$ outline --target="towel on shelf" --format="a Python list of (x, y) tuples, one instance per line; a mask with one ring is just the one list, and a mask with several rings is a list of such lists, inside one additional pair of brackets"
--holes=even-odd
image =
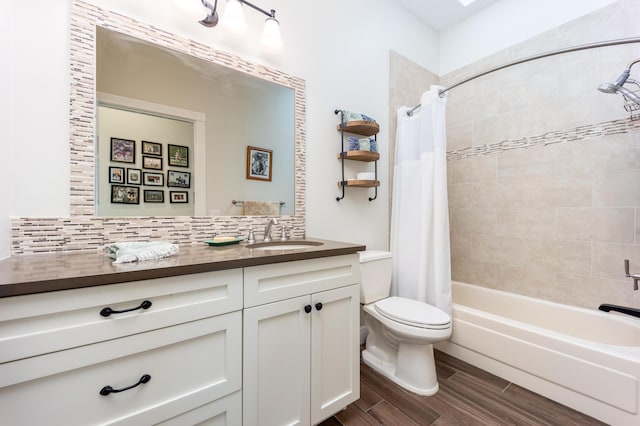
[(347, 150), (350, 151), (355, 151), (360, 150), (360, 143), (358, 138), (354, 136), (349, 136), (347, 139), (348, 147), (347, 145)]
[(349, 136), (347, 139), (347, 151), (368, 151), (377, 152), (377, 144), (375, 138), (358, 138), (354, 136)]
[(129, 262), (134, 262), (164, 258), (178, 253), (179, 250), (177, 245), (170, 243), (161, 241), (147, 242), (141, 242), (131, 241), (111, 244), (108, 249), (108, 255), (114, 260), (113, 264), (117, 264)]
[(347, 121), (364, 121), (377, 122), (372, 118), (364, 114), (357, 113), (350, 111), (345, 110), (343, 111), (344, 115), (344, 120)]
[(243, 201), (243, 215), (280, 215), (280, 202), (276, 201)]

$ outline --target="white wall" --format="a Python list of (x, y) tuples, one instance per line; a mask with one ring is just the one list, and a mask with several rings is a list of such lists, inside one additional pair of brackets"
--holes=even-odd
[[(439, 74), (442, 75), (544, 32), (616, 1), (616, 0), (499, 0), (489, 6), (440, 34), (440, 57)], [(595, 28), (592, 42), (601, 41)], [(566, 47), (572, 45), (568, 38)]]
[(56, 2), (55, 8), (46, 0), (29, 1), (11, 0), (9, 5), (12, 9), (10, 13), (13, 55), (10, 65), (13, 79), (9, 106), (12, 110), (11, 127), (12, 158), (9, 169), (14, 181), (9, 198), (11, 202), (10, 216), (68, 216), (69, 212), (69, 106), (68, 36), (69, 2)]
[[(10, 220), (9, 220), (11, 200), (12, 175), (9, 167), (12, 155), (11, 132), (12, 128), (10, 124), (12, 120), (11, 111), (12, 68), (4, 66), (0, 68), (0, 99), (4, 100), (0, 104), (0, 144), (2, 155), (0, 155), (0, 191), (0, 233), (0, 259), (8, 257), (10, 252)], [(0, 53), (7, 63), (13, 63), (12, 33), (11, 4), (7, 2), (0, 2)]]

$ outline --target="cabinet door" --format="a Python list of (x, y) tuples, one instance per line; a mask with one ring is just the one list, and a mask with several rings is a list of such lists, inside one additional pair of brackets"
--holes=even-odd
[(359, 398), (360, 389), (359, 382), (359, 285), (353, 285), (312, 295), (313, 314), (312, 319), (311, 368), (311, 422), (315, 424), (334, 414)]
[(244, 426), (261, 425), (310, 425), (310, 325), (312, 313), (306, 313), (304, 308), (310, 304), (310, 295), (295, 298), (251, 308), (244, 310), (244, 351), (243, 374), (243, 422)]

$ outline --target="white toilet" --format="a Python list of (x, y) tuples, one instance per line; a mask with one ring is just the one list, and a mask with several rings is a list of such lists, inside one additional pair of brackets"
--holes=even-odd
[(364, 251), (360, 253), (361, 278), (360, 303), (363, 304), (365, 324), (369, 333), (366, 340), (366, 349), (362, 352), (363, 362), (404, 388), (420, 395), (434, 395), (438, 390), (438, 385), (432, 344), (449, 338), (452, 330), (450, 315), (435, 307), (419, 301), (398, 297), (389, 297), (392, 273), (392, 256), (390, 252), (376, 251)]

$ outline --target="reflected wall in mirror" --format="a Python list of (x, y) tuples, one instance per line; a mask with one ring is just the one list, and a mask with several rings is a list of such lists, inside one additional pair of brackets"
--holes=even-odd
[[(108, 176), (97, 166), (94, 138), (96, 91), (112, 96), (182, 110), (192, 111), (204, 117), (204, 128), (194, 125), (193, 186), (195, 215), (242, 215), (241, 207), (232, 205), (232, 200), (264, 200), (284, 202), (282, 214), (304, 218), (305, 177), (304, 126), (305, 103), (304, 94), (304, 81), (277, 70), (253, 63), (123, 16), (77, 0), (72, 1), (70, 48), (71, 72), (71, 160), (70, 211), (72, 216), (92, 216), (96, 214), (97, 189), (102, 185), (109, 185)], [(249, 181), (245, 179), (245, 154), (248, 145), (274, 150), (273, 182)], [(141, 139), (135, 139), (139, 147), (134, 168), (141, 164)], [(135, 215), (150, 216), (141, 202)], [(178, 140), (158, 140), (153, 142), (181, 145)], [(105, 44), (114, 50), (103, 57), (101, 52)], [(171, 65), (159, 65), (159, 59), (171, 59)], [(163, 68), (170, 76), (157, 74), (157, 68)], [(155, 53), (141, 53), (150, 46), (156, 49)], [(159, 86), (168, 88), (169, 92), (162, 94)], [(128, 74), (130, 78), (125, 79), (118, 71)], [(198, 95), (198, 103), (188, 103)], [(145, 86), (153, 80), (158, 86)], [(127, 135), (112, 135), (126, 140)], [(154, 112), (143, 108), (136, 112)], [(164, 165), (165, 181), (168, 167)], [(284, 101), (276, 101), (274, 97), (281, 97)], [(172, 216), (186, 213), (176, 211)], [(93, 72), (97, 64), (98, 76)], [(142, 185), (142, 189), (156, 189)], [(114, 107), (107, 101), (104, 106)]]
[[(98, 172), (97, 185), (98, 215), (117, 216), (148, 215), (241, 215), (242, 208), (231, 200), (276, 201), (283, 203), (279, 214), (294, 214), (294, 90), (205, 60), (168, 49), (98, 26), (96, 33), (96, 85), (98, 93)], [(190, 149), (191, 165), (187, 171), (192, 174), (193, 184), (184, 189), (192, 195), (188, 204), (174, 205), (167, 203), (124, 205), (111, 203), (107, 196), (111, 186), (108, 181), (109, 156), (108, 145), (111, 137), (124, 137), (135, 140), (139, 146), (145, 139), (163, 145), (165, 154), (158, 157), (164, 166), (160, 169), (166, 176), (173, 167), (169, 160), (168, 145), (192, 146), (195, 127), (191, 126), (191, 135), (180, 133), (182, 123), (190, 123), (190, 116), (199, 118), (203, 125), (198, 134), (202, 138), (195, 150)], [(256, 145), (274, 152), (273, 178), (271, 182), (257, 182), (245, 179), (245, 154), (247, 146)], [(132, 167), (144, 168), (142, 149), (138, 149)], [(119, 106), (116, 97), (131, 99)], [(193, 162), (193, 156), (204, 161)], [(167, 188), (146, 188), (142, 189), (162, 190)], [(186, 112), (172, 114), (176, 110)]]

